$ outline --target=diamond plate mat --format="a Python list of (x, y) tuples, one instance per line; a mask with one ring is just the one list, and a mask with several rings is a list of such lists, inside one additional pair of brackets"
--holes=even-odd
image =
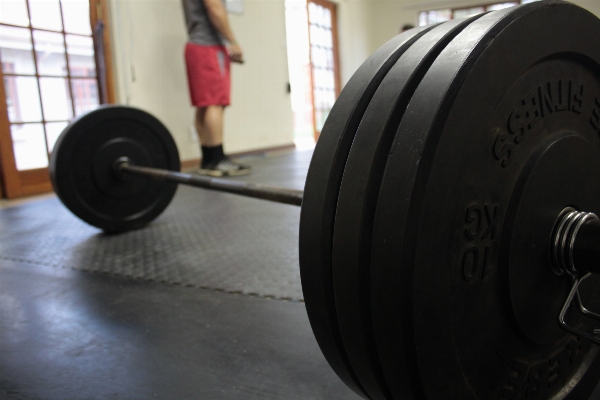
[[(180, 185), (173, 201), (161, 216), (145, 228), (117, 235), (107, 235), (81, 221), (64, 208), (57, 198), (39, 200), (0, 209), (0, 259), (13, 260), (55, 267), (75, 269), (180, 285), (192, 286), (228, 292), (298, 301), (302, 300), (298, 260), (298, 228), (300, 208)], [(302, 189), (312, 153), (295, 151), (268, 157), (254, 157), (241, 160), (253, 167), (252, 175), (237, 179)]]

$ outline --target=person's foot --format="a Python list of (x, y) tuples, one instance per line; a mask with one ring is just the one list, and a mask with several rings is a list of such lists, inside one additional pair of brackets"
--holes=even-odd
[(205, 175), (214, 177), (235, 176), (247, 175), (251, 173), (251, 167), (233, 162), (227, 158), (223, 158), (220, 162), (203, 166), (196, 172), (201, 175)]

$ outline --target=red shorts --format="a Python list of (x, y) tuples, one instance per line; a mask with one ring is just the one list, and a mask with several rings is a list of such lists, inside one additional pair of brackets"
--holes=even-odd
[(191, 43), (187, 43), (185, 49), (185, 56), (190, 96), (192, 105), (196, 107), (205, 107), (211, 105), (219, 105), (228, 106), (230, 103), (230, 60), (227, 50), (224, 46), (204, 46)]

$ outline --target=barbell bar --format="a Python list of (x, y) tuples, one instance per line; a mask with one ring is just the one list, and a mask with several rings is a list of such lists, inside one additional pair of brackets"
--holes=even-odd
[(120, 174), (144, 176), (159, 180), (163, 180), (195, 187), (235, 194), (285, 204), (300, 206), (302, 202), (302, 197), (303, 191), (291, 189), (275, 187), (267, 185), (230, 180), (197, 175), (147, 167), (132, 164), (130, 160), (126, 157), (116, 160), (115, 167), (115, 173)]
[(180, 165), (175, 144), (166, 128), (150, 114), (128, 107), (103, 107), (73, 121), (58, 139), (50, 161), (51, 178), (59, 198), (78, 217), (109, 232), (139, 228), (161, 214), (180, 183), (300, 205), (300, 271), (307, 313), (319, 346), (334, 371), (356, 394), (368, 399), (576, 399), (589, 397), (600, 379), (597, 326), (600, 297), (597, 293), (600, 225), (595, 217), (600, 211), (600, 41), (590, 40), (600, 32), (600, 20), (588, 12), (567, 2), (550, 0), (412, 30), (393, 38), (367, 59), (345, 86), (326, 121), (312, 158), (303, 192), (179, 173)]

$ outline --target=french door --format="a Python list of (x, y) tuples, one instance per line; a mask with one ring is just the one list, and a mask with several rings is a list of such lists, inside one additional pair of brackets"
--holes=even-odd
[(0, 82), (0, 161), (3, 196), (9, 198), (51, 191), (48, 173), (49, 156), (57, 139), (69, 120), (95, 108), (100, 104), (109, 100), (104, 66), (98, 69), (96, 49), (105, 54), (108, 45), (106, 32), (103, 31), (102, 14), (103, 0), (12, 0), (0, 2), (0, 59), (1, 63)]
[(324, 123), (340, 91), (340, 84), (337, 23), (336, 5), (328, 0), (308, 0), (308, 15), (311, 73), (312, 89), (313, 119), (315, 139), (318, 139)]

